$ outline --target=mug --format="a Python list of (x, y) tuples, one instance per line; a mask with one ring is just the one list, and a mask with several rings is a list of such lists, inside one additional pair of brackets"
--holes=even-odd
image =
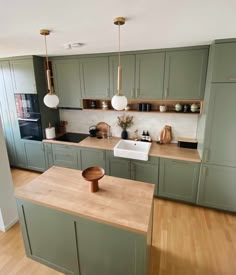
[(167, 108), (165, 105), (160, 105), (159, 108), (160, 112), (166, 112)]

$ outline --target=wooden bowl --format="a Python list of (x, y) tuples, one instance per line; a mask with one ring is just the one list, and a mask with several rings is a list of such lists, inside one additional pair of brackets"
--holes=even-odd
[(84, 178), (86, 180), (90, 182), (90, 191), (93, 192), (97, 192), (99, 189), (98, 180), (102, 178), (104, 176), (105, 172), (103, 168), (97, 166), (95, 167), (89, 167), (86, 169), (82, 171), (82, 175)]

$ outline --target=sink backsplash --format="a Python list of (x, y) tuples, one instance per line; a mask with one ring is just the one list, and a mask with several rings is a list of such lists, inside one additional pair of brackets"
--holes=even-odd
[[(148, 131), (153, 141), (154, 140), (158, 140), (161, 131), (165, 125), (169, 125), (172, 127), (173, 141), (177, 141), (177, 138), (180, 137), (196, 138), (198, 115), (192, 114), (177, 114), (165, 113), (167, 114), (153, 113), (127, 112), (129, 115), (133, 115), (134, 119), (133, 118), (134, 123), (132, 127), (128, 128), (129, 138), (132, 138), (134, 135), (134, 131), (138, 128), (138, 134), (140, 138), (143, 130)], [(116, 125), (117, 117), (126, 112), (123, 111), (120, 112), (116, 111), (104, 111), (68, 110), (60, 110), (60, 119), (63, 120), (68, 121), (66, 128), (66, 132), (73, 132), (88, 133), (90, 125), (95, 125), (100, 122), (104, 122), (108, 123), (111, 127), (112, 132), (112, 136), (120, 137), (121, 133), (121, 128)]]

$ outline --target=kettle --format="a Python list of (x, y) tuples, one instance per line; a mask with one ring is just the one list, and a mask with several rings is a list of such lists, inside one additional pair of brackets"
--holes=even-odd
[(90, 137), (96, 137), (96, 133), (98, 130), (94, 124), (93, 126), (91, 126), (89, 127), (89, 131)]

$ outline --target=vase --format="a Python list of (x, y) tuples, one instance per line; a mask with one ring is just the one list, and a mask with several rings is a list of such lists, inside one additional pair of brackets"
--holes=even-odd
[(128, 139), (128, 133), (126, 129), (123, 129), (121, 133), (121, 138), (124, 139)]

